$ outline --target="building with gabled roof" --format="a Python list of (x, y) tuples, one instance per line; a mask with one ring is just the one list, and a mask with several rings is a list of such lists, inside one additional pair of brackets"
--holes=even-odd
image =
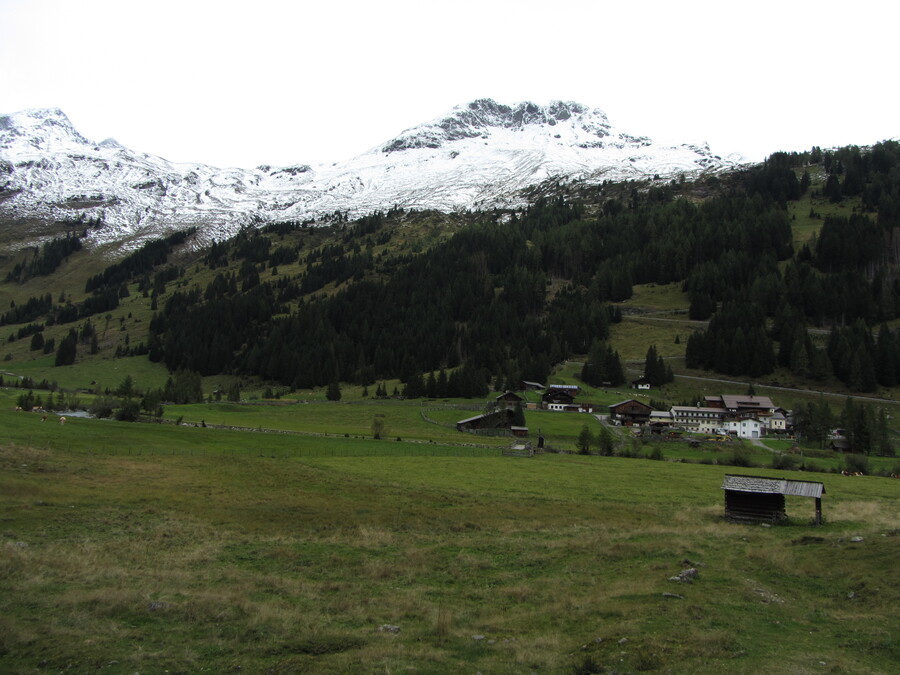
[(629, 399), (609, 406), (609, 417), (611, 422), (624, 426), (630, 426), (647, 423), (650, 419), (653, 408), (648, 405), (634, 399)]
[(769, 414), (774, 413), (777, 408), (770, 398), (762, 396), (730, 395), (725, 394), (717, 398), (721, 399), (723, 407), (730, 412), (737, 413), (751, 411), (764, 412)]
[(474, 431), (484, 429), (511, 429), (514, 413), (513, 409), (503, 408), (498, 410), (464, 419), (457, 422), (456, 427), (458, 431)]
[(644, 390), (648, 390), (652, 388), (650, 380), (643, 376), (641, 376), (631, 382), (631, 387), (634, 389)]
[(822, 524), (821, 496), (826, 493), (822, 482), (790, 480), (757, 476), (726, 474), (722, 486), (725, 493), (725, 517), (731, 520), (757, 522), (777, 522), (787, 518), (785, 510), (785, 496), (799, 496), (816, 499), (815, 524)]
[(670, 410), (672, 416), (673, 424), (689, 431), (703, 433), (714, 433), (716, 429), (720, 429), (728, 411), (723, 408), (703, 406), (673, 406)]
[(514, 392), (506, 391), (496, 397), (496, 406), (499, 408), (514, 408), (518, 405), (523, 403), (525, 399)]
[(544, 384), (538, 382), (528, 381), (522, 380), (520, 384), (520, 390), (525, 391), (540, 391), (546, 388)]

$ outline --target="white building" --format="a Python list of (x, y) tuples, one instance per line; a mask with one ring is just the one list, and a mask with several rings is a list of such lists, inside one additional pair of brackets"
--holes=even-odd
[(767, 423), (768, 429), (778, 432), (787, 432), (787, 418), (781, 411), (776, 412), (767, 419)]
[(740, 438), (762, 438), (765, 434), (766, 427), (764, 423), (758, 419), (751, 417), (745, 417), (743, 418), (730, 418), (725, 421), (723, 427), (728, 433), (738, 436)]
[(672, 420), (674, 425), (682, 427), (686, 430), (701, 433), (714, 433), (716, 429), (721, 428), (723, 420), (728, 411), (722, 408), (682, 406), (673, 406), (671, 410)]

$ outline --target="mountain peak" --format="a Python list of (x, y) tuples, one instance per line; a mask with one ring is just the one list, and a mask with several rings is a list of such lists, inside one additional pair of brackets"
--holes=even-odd
[(577, 102), (556, 100), (543, 105), (528, 101), (515, 103), (510, 105), (499, 103), (489, 98), (482, 98), (453, 108), (449, 113), (431, 122), (408, 129), (382, 147), (381, 151), (386, 153), (421, 148), (441, 148), (445, 143), (463, 139), (481, 137), (488, 138), (496, 129), (521, 130), (527, 127), (554, 126), (560, 123), (566, 123), (591, 136), (602, 137), (609, 135), (611, 126), (604, 112), (598, 109), (591, 109)]
[(74, 145), (90, 144), (91, 143), (76, 130), (64, 112), (58, 108), (32, 108), (9, 114), (0, 115), (0, 148), (19, 153), (40, 152), (69, 149)]
[(179, 227), (200, 226), (199, 241), (221, 240), (249, 224), (291, 220), (301, 222), (337, 212), (355, 216), (396, 207), (447, 211), (492, 208), (521, 208), (533, 188), (551, 180), (601, 182), (607, 180), (669, 178), (725, 169), (736, 163), (713, 155), (706, 146), (665, 145), (615, 130), (603, 111), (570, 101), (502, 103), (484, 97), (452, 108), (447, 114), (406, 131), (392, 141), (344, 162), (327, 165), (223, 169), (201, 164), (177, 164), (147, 153), (137, 153), (109, 139), (97, 145), (79, 134), (62, 111), (50, 107), (0, 116), (0, 220), (41, 219), (51, 233), (56, 222), (81, 215), (104, 222), (90, 234), (97, 243), (158, 236)]
[[(521, 102), (510, 105), (499, 104), (491, 99), (479, 99), (453, 110), (467, 110), (484, 119), (485, 123), (494, 126), (516, 127), (531, 124), (552, 124), (558, 121), (564, 121), (576, 116), (590, 111), (587, 107), (576, 102), (556, 100), (550, 102), (546, 105), (542, 105), (529, 101)], [(605, 114), (598, 110), (593, 112), (605, 118)]]

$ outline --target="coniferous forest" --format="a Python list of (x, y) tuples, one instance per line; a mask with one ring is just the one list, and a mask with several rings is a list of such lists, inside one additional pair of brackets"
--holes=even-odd
[[(416, 385), (430, 372), (447, 371), (445, 396), (481, 396), (494, 377), (545, 381), (552, 365), (572, 356), (598, 352), (616, 315), (613, 303), (630, 297), (632, 284), (682, 282), (691, 300), (691, 318), (711, 319), (707, 329), (691, 336), (687, 346), (687, 365), (736, 376), (759, 377), (782, 365), (816, 378), (834, 374), (858, 392), (900, 379), (900, 351), (893, 333), (875, 327), (900, 315), (900, 283), (895, 239), (900, 231), (900, 153), (895, 143), (884, 143), (866, 153), (853, 147), (832, 153), (778, 153), (702, 202), (681, 197), (675, 187), (633, 189), (625, 196), (608, 198), (591, 208), (578, 199), (546, 198), (500, 222), (490, 219), (466, 227), (426, 252), (382, 265), (358, 245), (359, 235), (378, 236), (385, 220), (378, 215), (360, 222), (345, 243), (305, 252), (309, 270), (300, 277), (259, 284), (258, 266), (292, 259), (295, 252), (272, 246), (265, 232), (248, 232), (210, 253), (210, 260), (228, 257), (242, 261), (239, 273), (222, 274), (206, 287), (176, 293), (161, 308), (150, 329), (150, 358), (163, 360), (171, 370), (190, 370), (206, 375), (226, 371), (254, 375), (294, 387), (322, 386), (336, 380), (368, 384), (393, 376)], [(824, 163), (834, 199), (861, 197), (861, 210), (848, 218), (825, 218), (817, 239), (795, 252), (786, 204), (809, 188), (800, 170), (815, 160)], [(827, 350), (814, 347), (806, 329), (811, 326), (832, 328)], [(343, 284), (335, 294), (309, 296), (331, 282)], [(613, 366), (612, 383), (622, 377)]]
[[(585, 363), (582, 375), (586, 382), (620, 384), (625, 376), (619, 357), (606, 343), (611, 325), (622, 318), (616, 303), (629, 298), (635, 284), (680, 282), (690, 301), (690, 318), (709, 322), (686, 340), (685, 366), (754, 379), (781, 367), (814, 380), (836, 377), (854, 392), (900, 383), (900, 341), (887, 324), (900, 316), (900, 144), (886, 141), (873, 147), (775, 154), (756, 167), (692, 182), (604, 184), (537, 196), (520, 211), (467, 214), (467, 224), (421, 250), (399, 250), (387, 255), (401, 209), (352, 221), (336, 216), (326, 238), (307, 223), (283, 223), (245, 230), (231, 240), (213, 243), (191, 265), (213, 280), (203, 284), (185, 282), (185, 269), (170, 261), (172, 251), (192, 237), (189, 231), (150, 243), (88, 280), (85, 300), (74, 305), (43, 296), (11, 308), (0, 317), (0, 324), (43, 321), (50, 325), (81, 321), (114, 308), (135, 280), (155, 309), (145, 343), (128, 348), (179, 373), (245, 375), (297, 389), (346, 381), (366, 386), (400, 377), (407, 396), (483, 396), (491, 383), (545, 382), (553, 366), (577, 354)], [(831, 204), (853, 204), (847, 215), (808, 216), (819, 223), (816, 233), (796, 251), (789, 206), (813, 189)], [(44, 273), (81, 246), (77, 236), (69, 235), (16, 268), (11, 280)], [(827, 345), (812, 341), (809, 329), (828, 331)], [(71, 362), (72, 341), (64, 340), (61, 363)], [(672, 376), (653, 370), (654, 379)]]

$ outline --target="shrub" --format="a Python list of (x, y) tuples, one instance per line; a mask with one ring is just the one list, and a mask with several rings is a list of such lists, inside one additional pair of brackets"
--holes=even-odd
[(740, 467), (752, 467), (756, 466), (750, 457), (749, 453), (746, 449), (740, 448), (736, 448), (729, 457), (719, 461), (720, 464), (725, 464)]
[(140, 411), (140, 405), (138, 401), (129, 398), (115, 413), (115, 419), (119, 421), (134, 422), (138, 419)]
[(794, 456), (786, 454), (773, 454), (772, 463), (772, 469), (793, 470), (797, 468), (798, 461)]
[(859, 472), (864, 474), (869, 472), (868, 460), (864, 455), (852, 454), (847, 454), (844, 459), (844, 469), (851, 473), (855, 473)]
[(97, 418), (107, 418), (112, 416), (114, 408), (117, 406), (117, 401), (113, 398), (106, 396), (100, 396), (95, 398), (88, 411)]

